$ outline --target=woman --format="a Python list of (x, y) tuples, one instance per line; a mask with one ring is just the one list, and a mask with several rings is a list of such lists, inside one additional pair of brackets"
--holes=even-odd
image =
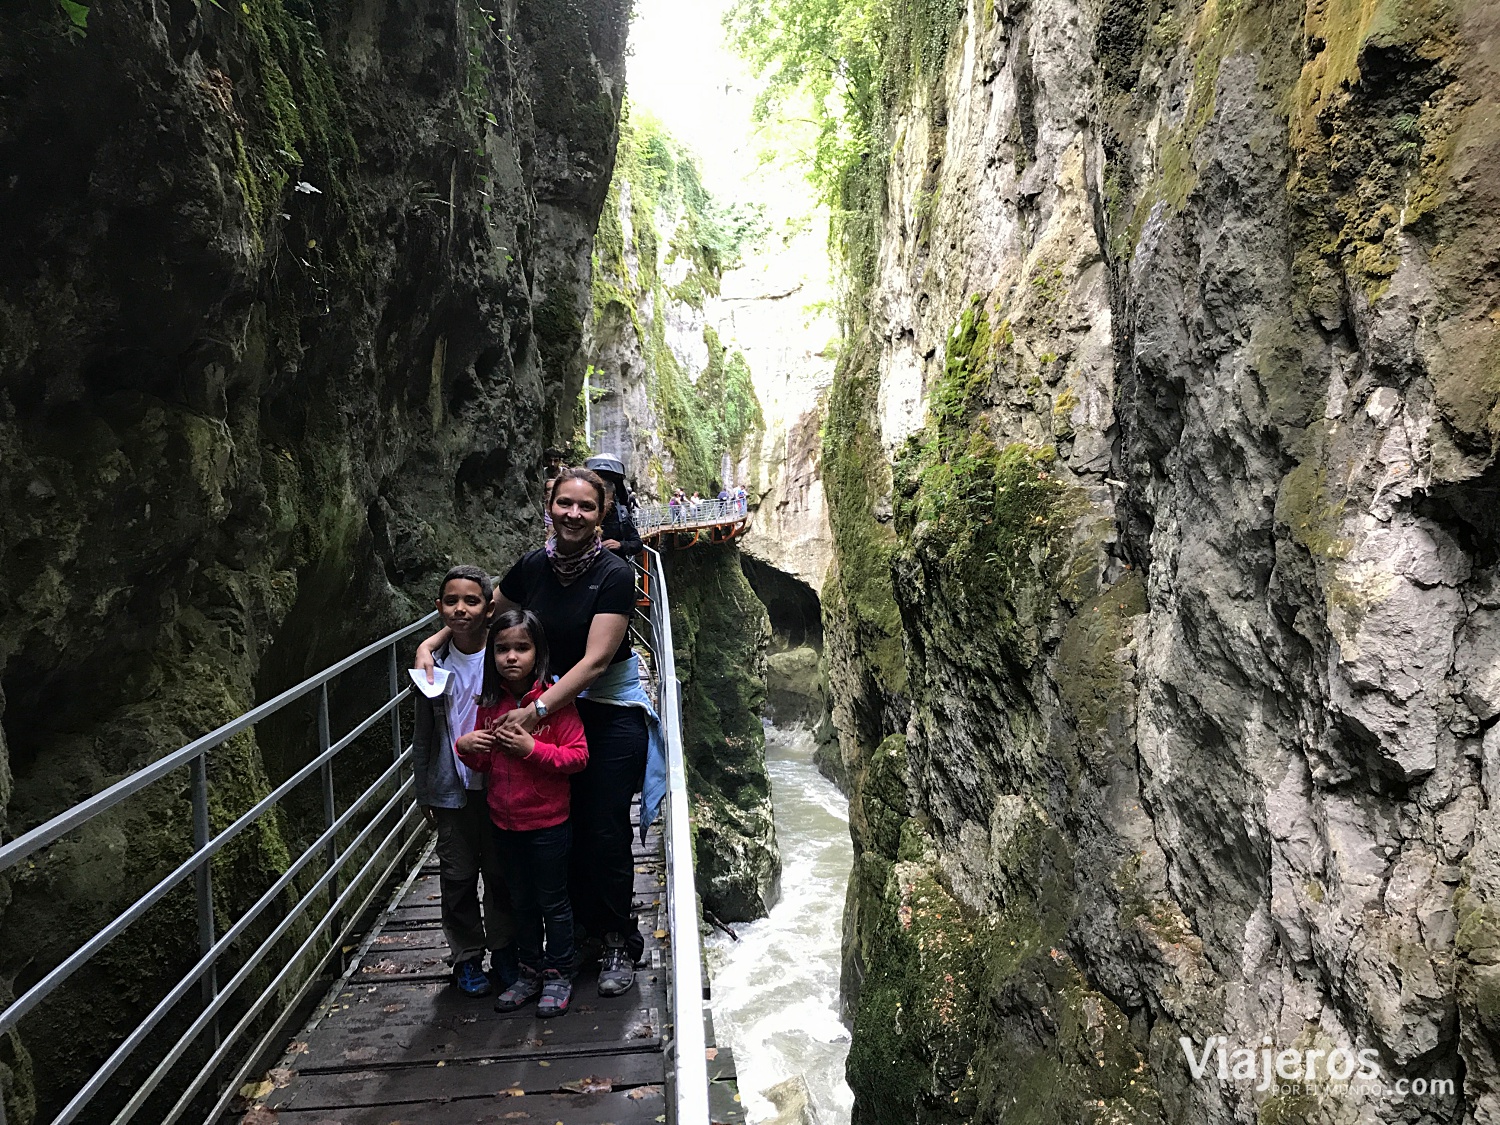
[[(555, 478), (549, 510), (551, 531), (545, 547), (526, 553), (499, 582), (495, 595), (498, 611), (527, 608), (537, 615), (549, 642), (553, 670), (562, 676), (527, 706), (508, 713), (503, 720), (533, 731), (544, 716), (575, 701), (588, 742), (589, 765), (572, 779), (573, 846), (570, 867), (570, 888), (577, 923), (604, 943), (599, 982), (600, 995), (617, 996), (633, 987), (635, 962), (643, 956), (644, 940), (632, 910), (634, 870), (631, 842), (630, 807), (634, 793), (641, 789), (653, 716), (639, 685), (638, 666), (626, 632), (636, 598), (634, 575), (629, 565), (604, 547), (601, 528), (612, 497), (602, 478), (586, 468), (563, 468)], [(428, 669), (433, 651), (447, 639), (441, 632), (418, 648), (417, 668)]]

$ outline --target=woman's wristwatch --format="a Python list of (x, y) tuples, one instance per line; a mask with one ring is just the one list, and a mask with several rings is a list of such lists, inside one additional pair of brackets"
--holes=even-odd
[(532, 702), (539, 719), (545, 719), (548, 713), (548, 709), (540, 696)]

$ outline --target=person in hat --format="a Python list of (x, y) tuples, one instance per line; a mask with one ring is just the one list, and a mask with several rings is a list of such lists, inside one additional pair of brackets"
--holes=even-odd
[(602, 455), (589, 458), (584, 466), (600, 476), (613, 490), (612, 503), (608, 505), (602, 527), (603, 545), (620, 557), (629, 559), (641, 554), (643, 544), (631, 515), (631, 499), (624, 476), (624, 465), (618, 458)]

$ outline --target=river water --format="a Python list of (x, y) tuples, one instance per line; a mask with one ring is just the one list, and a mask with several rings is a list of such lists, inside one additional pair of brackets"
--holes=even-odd
[(809, 732), (800, 728), (781, 729), (767, 725), (767, 755), (777, 835), (783, 861), (782, 898), (766, 920), (733, 926), (738, 942), (716, 932), (707, 942), (717, 1040), (733, 1049), (742, 1097), (752, 1123), (775, 1116), (775, 1107), (761, 1092), (796, 1074), (805, 1077), (821, 1125), (848, 1125), (853, 1098), (843, 1078), (850, 1037), (837, 1016), (843, 906), (852, 860), (846, 798), (817, 771), (812, 759), (814, 744)]

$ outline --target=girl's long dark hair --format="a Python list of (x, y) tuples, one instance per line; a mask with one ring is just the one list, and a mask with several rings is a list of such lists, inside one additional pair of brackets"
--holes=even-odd
[(494, 659), (494, 643), (499, 634), (508, 629), (519, 627), (525, 628), (535, 648), (534, 683), (550, 683), (549, 650), (544, 630), (538, 617), (528, 609), (512, 609), (499, 614), (491, 625), (486, 642), (486, 656), (479, 705), (485, 707), (497, 706), (510, 694), (510, 690), (501, 678)]

